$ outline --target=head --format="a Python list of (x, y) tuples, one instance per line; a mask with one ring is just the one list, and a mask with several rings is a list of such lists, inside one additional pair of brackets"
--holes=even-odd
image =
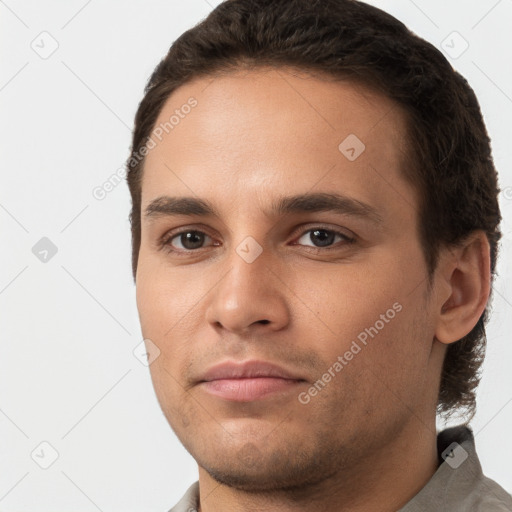
[[(219, 480), (256, 490), (287, 476), (279, 485), (297, 485), (314, 474), (327, 477), (341, 460), (347, 465), (414, 421), (429, 421), (433, 414), (464, 410), (469, 420), (475, 409), (475, 393), (484, 352), (487, 306), (500, 236), (497, 178), (491, 155), (490, 144), (476, 97), (464, 78), (455, 71), (438, 50), (409, 31), (401, 22), (376, 8), (351, 0), (230, 0), (218, 6), (203, 22), (181, 35), (150, 77), (136, 116), (127, 178), (132, 198), (133, 273), (143, 334), (162, 351), (150, 368), (158, 399), (173, 429), (201, 466)], [(250, 403), (212, 397), (200, 383), (209, 367), (226, 360), (260, 359), (278, 364), (298, 379), (293, 400), (288, 391)]]

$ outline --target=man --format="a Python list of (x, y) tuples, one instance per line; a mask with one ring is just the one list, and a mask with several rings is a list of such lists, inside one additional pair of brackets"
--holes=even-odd
[[(500, 235), (497, 179), (485, 126), (473, 90), (434, 47), (410, 33), (399, 21), (374, 7), (351, 0), (230, 0), (218, 6), (204, 21), (178, 38), (151, 77), (136, 116), (128, 178), (132, 201), (133, 268), (141, 326), (149, 353), (160, 351), (150, 368), (159, 403), (176, 435), (198, 463), (200, 477), (173, 511), (277, 510), (282, 511), (512, 511), (512, 499), (498, 484), (483, 476), (468, 423), (475, 411), (475, 390), (485, 342), (485, 322)], [(463, 410), (467, 423), (436, 434), (436, 415)]]

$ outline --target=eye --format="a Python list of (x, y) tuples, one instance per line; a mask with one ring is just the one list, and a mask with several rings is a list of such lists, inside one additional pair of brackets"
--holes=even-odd
[(341, 232), (320, 227), (307, 230), (298, 240), (298, 244), (303, 245), (307, 245), (307, 242), (311, 242), (315, 248), (325, 248), (330, 249), (337, 239), (347, 243), (352, 243), (356, 240)]
[(199, 249), (202, 247), (206, 239), (212, 240), (210, 239), (212, 238), (202, 231), (194, 230), (190, 230), (179, 233), (173, 234), (162, 241), (162, 245), (171, 251), (175, 250), (188, 251)]
[[(196, 252), (201, 249), (205, 248), (206, 242), (211, 245), (218, 246), (219, 242), (211, 243), (213, 238), (201, 230), (188, 230), (164, 235), (159, 243), (159, 246), (169, 252), (174, 254)], [(326, 249), (324, 250), (336, 249), (339, 245), (355, 243), (355, 239), (342, 232), (318, 226), (305, 231), (301, 231), (302, 234), (294, 245), (302, 245), (311, 247), (314, 249)]]

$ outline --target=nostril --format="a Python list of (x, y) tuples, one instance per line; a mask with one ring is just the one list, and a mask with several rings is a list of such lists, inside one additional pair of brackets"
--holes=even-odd
[(260, 320), (259, 323), (266, 324), (270, 323), (270, 321), (268, 320)]

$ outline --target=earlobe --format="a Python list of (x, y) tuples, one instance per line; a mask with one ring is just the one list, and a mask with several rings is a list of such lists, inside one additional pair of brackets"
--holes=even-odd
[(477, 323), (485, 308), (489, 297), (491, 276), (490, 267), (490, 246), (485, 232), (480, 230), (474, 232), (459, 246), (446, 249), (448, 257), (444, 258), (441, 264), (445, 266), (441, 271), (449, 290), (449, 296), (442, 299), (440, 306), (438, 322), (435, 335), (437, 340), (445, 344), (449, 344), (461, 339), (469, 333)]

